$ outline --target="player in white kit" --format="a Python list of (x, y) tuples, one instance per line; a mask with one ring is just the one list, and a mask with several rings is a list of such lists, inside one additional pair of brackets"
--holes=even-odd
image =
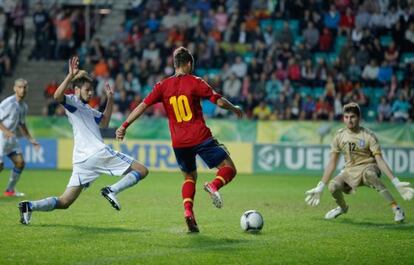
[(21, 149), (16, 136), (18, 128), (26, 138), (34, 145), (37, 150), (40, 146), (39, 143), (32, 137), (26, 126), (25, 120), (28, 109), (27, 104), (23, 101), (27, 93), (28, 85), (26, 80), (21, 78), (14, 81), (14, 90), (15, 94), (4, 99), (0, 104), (0, 171), (2, 171), (4, 166), (4, 156), (8, 156), (14, 164), (4, 196), (12, 197), (13, 196), (19, 197), (24, 196), (24, 194), (15, 190), (15, 187), (25, 166), (25, 162), (23, 158)]
[[(73, 171), (65, 192), (59, 197), (50, 197), (37, 201), (23, 201), (19, 203), (20, 217), (21, 224), (29, 224), (31, 219), (31, 215), (33, 211), (51, 211), (55, 209), (67, 209), (78, 197), (84, 188), (88, 187), (100, 174), (104, 174), (116, 176), (123, 176), (118, 182), (110, 186), (101, 189), (101, 193), (111, 204), (115, 209), (120, 210), (120, 205), (116, 197), (116, 194), (129, 187), (134, 185), (147, 176), (148, 172), (147, 168), (143, 165), (129, 156), (113, 150), (104, 143), (98, 126), (107, 127), (109, 123), (112, 111), (113, 101), (113, 90), (106, 83), (105, 88), (107, 99), (107, 103), (104, 112), (102, 113), (92, 108), (87, 104), (93, 94), (92, 79), (85, 71), (79, 70), (78, 66), (79, 62), (77, 56), (69, 60), (69, 73), (65, 79), (58, 88), (54, 95), (54, 99), (62, 104), (65, 108), (66, 114), (73, 128), (74, 139), (73, 162)], [(71, 81), (75, 90), (74, 96), (63, 94)]]

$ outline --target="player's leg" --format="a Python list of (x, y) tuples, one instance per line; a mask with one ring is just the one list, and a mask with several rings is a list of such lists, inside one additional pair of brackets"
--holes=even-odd
[(210, 195), (212, 199), (213, 203), (217, 208), (221, 208), (223, 204), (223, 201), (219, 192), (218, 192), (223, 186), (229, 184), (236, 175), (237, 171), (233, 161), (232, 160), (229, 155), (229, 153), (224, 145), (218, 143), (218, 140), (212, 139), (198, 146), (198, 153), (210, 168), (216, 167), (218, 170), (214, 179), (209, 183), (204, 183), (204, 188)]
[(20, 219), (21, 224), (29, 224), (31, 220), (31, 215), (33, 211), (52, 211), (55, 209), (68, 209), (71, 204), (76, 200), (82, 191), (83, 186), (75, 186), (73, 187), (68, 187), (62, 195), (58, 197), (50, 197), (43, 199), (35, 201), (23, 201), (19, 203)]
[(195, 217), (193, 208), (195, 195), (196, 191), (197, 171), (195, 170), (191, 172), (185, 172), (183, 171), (182, 173), (184, 177), (184, 182), (182, 185), (182, 195), (184, 210), (184, 215), (189, 232), (199, 232), (199, 230)]
[(373, 166), (368, 168), (363, 171), (363, 185), (370, 187), (376, 190), (390, 205), (394, 213), (394, 219), (396, 222), (400, 222), (404, 221), (405, 217), (405, 214), (401, 207), (398, 205), (396, 201), (392, 195), (385, 186), (380, 179), (380, 171), (377, 167)]
[(21, 153), (12, 152), (14, 153), (9, 154), (9, 158), (10, 158), (14, 165), (13, 169), (11, 171), (8, 184), (6, 190), (4, 194), (6, 196), (14, 196), (19, 197), (24, 196), (24, 193), (19, 192), (15, 190), (16, 185), (20, 178), (22, 172), (25, 166), (25, 162)]
[(348, 206), (345, 201), (344, 199), (343, 192), (348, 193), (352, 192), (352, 188), (343, 180), (346, 178), (345, 173), (342, 173), (336, 177), (329, 182), (328, 188), (338, 207), (335, 208), (327, 212), (325, 216), (325, 219), (333, 219), (347, 212), (348, 210)]
[(115, 151), (108, 147), (102, 150), (98, 153), (88, 160), (89, 168), (95, 172), (107, 174), (115, 176), (123, 176), (120, 180), (111, 186), (107, 186), (101, 189), (101, 193), (110, 203), (116, 210), (120, 210), (121, 207), (116, 195), (122, 191), (137, 184), (140, 181), (148, 175), (148, 169), (142, 164), (125, 154)]
[(134, 160), (131, 164), (129, 168), (125, 171), (121, 180), (110, 186), (109, 186), (112, 191), (116, 194), (136, 184), (141, 180), (145, 178), (148, 174), (148, 169), (142, 164), (137, 161)]
[(190, 233), (199, 232), (198, 226), (196, 222), (193, 208), (196, 189), (197, 174), (195, 157), (196, 155), (193, 148), (174, 148), (174, 151), (176, 158), (178, 164), (184, 177), (184, 181), (182, 185), (182, 195), (184, 210), (184, 215), (187, 226)]

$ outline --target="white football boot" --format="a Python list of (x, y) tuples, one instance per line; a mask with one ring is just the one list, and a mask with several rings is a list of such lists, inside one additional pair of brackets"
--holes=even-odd
[(107, 199), (110, 203), (112, 207), (119, 211), (121, 208), (120, 204), (117, 199), (116, 196), (116, 194), (109, 188), (111, 187), (105, 187), (101, 189), (101, 193), (103, 197)]
[(204, 185), (204, 190), (209, 193), (213, 203), (214, 206), (218, 208), (222, 208), (223, 204), (223, 201), (220, 195), (220, 194), (216, 188), (212, 185), (206, 182)]
[(25, 225), (27, 225), (30, 223), (31, 219), (31, 217), (32, 211), (30, 207), (30, 203), (27, 201), (22, 201), (21, 203), (20, 201), (18, 208), (19, 208), (20, 216), (20, 222)]
[(395, 222), (399, 223), (403, 222), (405, 218), (405, 214), (403, 210), (398, 206), (393, 209), (395, 216), (394, 215), (394, 220)]
[(343, 209), (339, 206), (327, 212), (325, 216), (325, 219), (328, 220), (336, 218), (341, 215), (347, 213), (349, 207), (348, 206), (344, 209)]

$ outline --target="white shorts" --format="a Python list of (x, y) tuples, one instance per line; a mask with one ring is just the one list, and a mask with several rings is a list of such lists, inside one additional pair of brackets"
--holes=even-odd
[(21, 154), (22, 152), (21, 148), (18, 142), (17, 137), (5, 138), (4, 136), (0, 136), (0, 163), (3, 163), (3, 157), (5, 156), (9, 156), (15, 154)]
[(108, 147), (106, 147), (90, 157), (86, 160), (80, 163), (73, 164), (73, 171), (67, 187), (81, 186), (88, 187), (91, 182), (98, 178), (101, 174), (105, 174), (115, 176), (121, 176), (128, 170), (134, 159), (129, 156), (119, 152), (115, 151)]

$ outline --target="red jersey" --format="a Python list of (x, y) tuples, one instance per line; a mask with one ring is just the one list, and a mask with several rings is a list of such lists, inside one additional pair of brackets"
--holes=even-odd
[(210, 129), (206, 126), (201, 107), (201, 99), (208, 99), (214, 103), (221, 97), (202, 79), (198, 77), (188, 74), (183, 75), (175, 75), (165, 79), (155, 85), (150, 94), (144, 99), (144, 103), (149, 106), (159, 102), (162, 102), (167, 114), (172, 142), (173, 148), (189, 147), (197, 145), (212, 137)]

